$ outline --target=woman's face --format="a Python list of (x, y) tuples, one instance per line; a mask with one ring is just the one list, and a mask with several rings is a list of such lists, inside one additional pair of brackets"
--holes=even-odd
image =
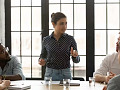
[(62, 34), (66, 31), (67, 27), (67, 19), (65, 18), (60, 18), (62, 19), (58, 20), (56, 24), (53, 23), (53, 26), (55, 30), (55, 32)]

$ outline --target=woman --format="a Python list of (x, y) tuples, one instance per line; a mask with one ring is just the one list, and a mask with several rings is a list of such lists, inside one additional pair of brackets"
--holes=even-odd
[(52, 80), (55, 81), (60, 81), (64, 79), (72, 79), (71, 75), (70, 64), (70, 54), (72, 57), (73, 62), (78, 63), (80, 62), (80, 59), (78, 55), (76, 42), (75, 41), (73, 37), (65, 33), (65, 32), (67, 28), (67, 20), (66, 16), (62, 13), (60, 12), (56, 12), (58, 13), (52, 13), (51, 17), (51, 21), (54, 29), (54, 32), (49, 36), (44, 37), (43, 42), (42, 50), (41, 53), (40, 58), (38, 63), (43, 66), (46, 64), (47, 67), (46, 68), (45, 77), (52, 77)]
[(9, 85), (10, 87), (10, 80), (0, 80), (0, 90), (2, 90), (8, 87)]

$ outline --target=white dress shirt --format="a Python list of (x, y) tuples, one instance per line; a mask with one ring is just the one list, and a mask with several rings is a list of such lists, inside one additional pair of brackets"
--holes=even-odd
[(118, 60), (118, 53), (114, 53), (110, 55), (107, 55), (102, 62), (99, 69), (97, 69), (94, 75), (97, 74), (103, 75), (107, 75), (107, 72), (111, 72), (110, 71), (115, 74), (117, 75), (120, 74), (120, 64)]

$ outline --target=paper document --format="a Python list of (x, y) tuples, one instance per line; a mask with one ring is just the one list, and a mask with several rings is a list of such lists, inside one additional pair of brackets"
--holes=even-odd
[(31, 87), (31, 85), (21, 84), (22, 85), (18, 84), (14, 85), (16, 84), (12, 85), (11, 84), (8, 88), (8, 90), (21, 90), (30, 89)]

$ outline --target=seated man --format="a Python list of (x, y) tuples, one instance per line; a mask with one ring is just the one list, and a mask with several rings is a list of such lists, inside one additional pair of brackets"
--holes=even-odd
[(13, 80), (11, 81), (16, 80), (24, 80), (25, 78), (22, 71), (21, 65), (16, 56), (13, 56), (9, 54), (7, 50), (4, 46), (4, 44), (3, 46), (0, 42), (0, 79), (3, 80)]
[[(119, 35), (118, 42), (116, 44), (116, 50), (117, 52), (107, 56), (105, 58), (102, 62), (102, 64), (101, 64), (99, 69), (95, 72), (94, 77), (95, 75), (95, 81), (100, 82), (104, 82), (108, 83), (108, 81), (116, 75), (120, 74), (120, 65), (118, 57), (118, 51), (120, 39), (120, 37)], [(111, 74), (107, 75), (107, 73), (108, 72)]]

